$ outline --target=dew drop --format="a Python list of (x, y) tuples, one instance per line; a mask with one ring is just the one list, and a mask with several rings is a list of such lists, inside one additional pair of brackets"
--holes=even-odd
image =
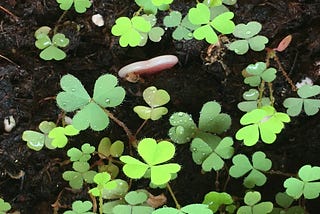
[(71, 91), (74, 92), (76, 91), (75, 88), (72, 88)]
[(107, 98), (105, 101), (107, 104), (110, 104), (110, 99)]
[(184, 115), (183, 112), (179, 112), (178, 115), (180, 117), (182, 117)]
[(246, 31), (245, 34), (249, 35), (250, 33), (251, 35), (251, 31)]
[(62, 104), (62, 106), (66, 106), (67, 105), (64, 101)]
[(192, 148), (192, 152), (197, 152), (197, 148)]

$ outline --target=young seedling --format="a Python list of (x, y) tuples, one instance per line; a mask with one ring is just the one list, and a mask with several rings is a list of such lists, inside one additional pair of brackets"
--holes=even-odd
[(49, 132), (56, 127), (55, 123), (53, 122), (44, 121), (39, 124), (39, 129), (42, 133), (34, 131), (28, 130), (24, 131), (22, 135), (22, 140), (26, 141), (29, 148), (35, 150), (35, 151), (39, 151), (45, 146), (50, 149), (54, 149), (55, 147), (51, 144), (53, 139), (48, 137)]
[(284, 123), (290, 122), (290, 117), (284, 113), (278, 112), (271, 106), (264, 106), (259, 109), (255, 109), (243, 115), (240, 121), (241, 125), (247, 125), (238, 130), (236, 134), (236, 140), (243, 140), (244, 145), (251, 146), (255, 145), (258, 141), (260, 135), (262, 142), (269, 144), (273, 143), (276, 139), (276, 134), (280, 133), (284, 127)]
[(270, 159), (266, 158), (266, 154), (260, 151), (256, 151), (252, 156), (252, 165), (246, 155), (240, 154), (237, 155), (233, 157), (232, 162), (233, 162), (233, 166), (229, 169), (229, 175), (235, 178), (238, 178), (243, 176), (249, 172), (250, 172), (245, 178), (243, 184), (244, 186), (248, 188), (252, 188), (255, 186), (263, 186), (267, 180), (266, 176), (262, 173), (267, 171), (271, 169), (272, 163)]
[(160, 208), (152, 212), (152, 214), (190, 214), (200, 214), (198, 213), (205, 214), (212, 214), (211, 208), (210, 210), (207, 204), (190, 204), (178, 209), (170, 207), (166, 207)]
[(104, 171), (108, 172), (111, 176), (112, 179), (115, 179), (119, 173), (119, 167), (113, 163), (113, 159), (115, 158), (119, 158), (123, 153), (124, 149), (124, 144), (122, 141), (118, 140), (113, 143), (111, 143), (110, 139), (106, 137), (105, 137), (101, 139), (101, 140), (98, 147), (98, 154), (101, 159), (108, 159), (108, 163), (107, 165), (101, 164), (103, 165), (99, 165), (99, 171)]
[(192, 155), (193, 159), (196, 164), (202, 164), (202, 167), (203, 171), (208, 172), (212, 170), (212, 169), (216, 171), (217, 171), (223, 168), (224, 164), (224, 160), (222, 159), (229, 159), (233, 156), (234, 150), (235, 149), (231, 146), (233, 145), (233, 141), (231, 137), (226, 137), (221, 140), (217, 142), (216, 141), (216, 140), (209, 135), (208, 137), (203, 137), (207, 141), (205, 141), (200, 138), (194, 138), (191, 144), (190, 149), (192, 151)]
[(248, 84), (251, 86), (259, 86), (262, 80), (266, 82), (272, 82), (276, 77), (276, 72), (277, 72), (275, 68), (267, 68), (266, 63), (262, 62), (256, 62), (258, 63), (248, 65), (245, 70), (245, 73), (247, 77), (244, 79), (244, 83)]
[(67, 155), (70, 157), (70, 161), (75, 162), (75, 161), (86, 162), (91, 159), (91, 154), (95, 151), (95, 147), (90, 145), (91, 144), (86, 143), (81, 146), (81, 150), (77, 148), (72, 148), (67, 151)]
[(74, 189), (81, 189), (84, 181), (87, 183), (93, 183), (94, 181), (94, 177), (97, 173), (96, 171), (90, 170), (89, 171), (90, 167), (89, 163), (80, 161), (75, 161), (77, 162), (73, 162), (73, 167), (74, 171), (65, 171), (62, 175), (63, 179), (67, 181), (69, 181), (69, 185)]
[(228, 193), (222, 192), (221, 193), (219, 192), (211, 191), (205, 195), (204, 199), (205, 200), (201, 203), (209, 205), (209, 208), (213, 211), (211, 212), (216, 213), (219, 209), (221, 213), (221, 211), (224, 210), (229, 213), (234, 213), (236, 207), (233, 203), (233, 199), (232, 198)]
[(261, 200), (261, 195), (259, 192), (255, 191), (250, 191), (248, 192), (247, 192), (244, 198), (244, 202), (246, 205), (247, 206), (242, 206), (238, 209), (237, 214), (266, 214), (271, 212), (273, 208), (273, 203), (271, 202), (260, 202)]
[(139, 115), (139, 117), (145, 120), (151, 119), (152, 120), (157, 120), (161, 118), (164, 115), (168, 113), (168, 109), (162, 105), (164, 105), (170, 101), (170, 96), (165, 90), (159, 89), (159, 90), (155, 87), (154, 86), (150, 86), (143, 91), (143, 98), (145, 101), (150, 107), (144, 106), (135, 106), (133, 110)]
[(284, 184), (283, 184), (286, 189), (286, 193), (290, 196), (296, 199), (300, 198), (302, 195), (307, 199), (314, 199), (319, 197), (320, 191), (320, 167), (316, 166), (312, 167), (311, 165), (304, 165), (304, 166), (300, 168), (298, 174), (298, 178), (294, 178), (292, 177), (285, 180)]
[(269, 43), (268, 42), (268, 38), (264, 36), (258, 35), (257, 34), (261, 31), (262, 27), (261, 23), (254, 21), (252, 21), (246, 24), (240, 24), (236, 25), (233, 34), (236, 37), (241, 39), (233, 42), (228, 45), (228, 49), (234, 51), (236, 54), (241, 55), (245, 54), (249, 50), (249, 46), (252, 50), (257, 51), (261, 51), (265, 49), (265, 44)]
[(77, 13), (82, 13), (86, 12), (87, 9), (91, 7), (92, 3), (90, 0), (56, 0), (59, 5), (59, 7), (63, 10), (69, 10), (71, 7), (73, 3), (74, 5), (74, 7)]
[(237, 105), (240, 110), (245, 112), (249, 112), (255, 109), (259, 108), (259, 106), (265, 106), (270, 105), (270, 98), (266, 97), (262, 97), (260, 102), (259, 99), (259, 91), (256, 89), (249, 89), (249, 90), (244, 92), (243, 95), (243, 99), (246, 100), (241, 102)]
[[(163, 4), (157, 5), (156, 6), (157, 2), (153, 3), (155, 2), (151, 0), (135, 0), (135, 2), (139, 7), (140, 5), (140, 10), (135, 14), (139, 15), (137, 14), (141, 13), (139, 11), (142, 10), (147, 14), (152, 14), (156, 15), (158, 11), (159, 10), (164, 11), (169, 9), (169, 4)], [(169, 2), (168, 0), (167, 2)]]
[(0, 214), (6, 214), (8, 210), (9, 211), (11, 209), (11, 205), (7, 202), (5, 202), (1, 197), (0, 199)]
[(62, 77), (60, 81), (61, 88), (65, 91), (58, 93), (56, 99), (57, 103), (60, 108), (67, 112), (70, 112), (78, 110), (74, 116), (72, 121), (72, 125), (79, 130), (84, 130), (89, 127), (96, 131), (100, 131), (106, 128), (109, 123), (109, 119), (107, 113), (106, 107), (113, 107), (117, 106), (122, 103), (125, 96), (125, 90), (121, 87), (117, 85), (118, 81), (116, 77), (110, 74), (105, 74), (101, 76), (96, 80), (94, 88), (93, 97), (91, 98), (87, 92), (84, 87), (78, 79), (72, 75), (69, 74)]
[(216, 14), (211, 14), (210, 8), (206, 4), (198, 3), (195, 8), (191, 8), (188, 13), (188, 17), (190, 22), (195, 25), (200, 25), (200, 27), (193, 31), (193, 35), (195, 39), (200, 40), (205, 39), (209, 44), (214, 44), (218, 41), (218, 37), (214, 30), (216, 30), (223, 34), (229, 34), (233, 32), (235, 28), (235, 25), (231, 19), (235, 16), (232, 12), (225, 12), (213, 18), (211, 17)]
[(161, 164), (169, 160), (174, 156), (175, 152), (175, 148), (173, 144), (167, 141), (160, 141), (158, 144), (155, 139), (149, 138), (145, 138), (139, 142), (137, 150), (139, 154), (143, 159), (145, 163), (133, 157), (129, 156), (121, 156), (120, 160), (125, 163), (122, 169), (126, 176), (133, 179), (141, 179), (150, 169), (150, 175), (151, 183), (155, 185), (161, 185), (165, 184), (171, 180), (172, 176), (176, 174), (182, 167), (178, 164), (175, 163)]
[(72, 210), (65, 211), (63, 214), (94, 214), (94, 212), (90, 212), (90, 211), (92, 208), (92, 203), (89, 201), (77, 201), (79, 200), (72, 202)]
[(45, 27), (40, 27), (35, 33), (34, 35), (36, 39), (35, 45), (38, 49), (42, 50), (39, 57), (45, 60), (50, 60), (54, 59), (57, 60), (61, 60), (65, 58), (66, 56), (65, 52), (62, 50), (58, 48), (61, 48), (66, 47), (69, 43), (69, 39), (65, 37), (65, 35), (61, 33), (54, 34), (51, 40), (49, 36), (48, 35), (51, 30), (51, 28), (44, 26)]
[(195, 25), (190, 22), (188, 16), (186, 16), (183, 18), (182, 19), (182, 14), (178, 11), (171, 11), (168, 16), (166, 16), (163, 20), (163, 24), (167, 27), (173, 27), (175, 28), (172, 34), (172, 37), (177, 40), (189, 40), (193, 38), (193, 36), (192, 31), (193, 31), (199, 27), (201, 26), (199, 25)]
[(127, 204), (123, 204), (117, 205), (112, 209), (113, 213), (130, 214), (149, 214), (155, 209), (147, 205), (146, 200), (147, 202), (148, 197), (147, 193), (143, 191), (131, 191), (127, 193), (124, 198)]
[(112, 27), (111, 32), (112, 34), (116, 36), (120, 36), (119, 43), (121, 47), (127, 47), (128, 45), (132, 47), (138, 46), (141, 43), (143, 35), (143, 34), (140, 33), (148, 33), (151, 29), (151, 24), (145, 18), (138, 16), (134, 16), (134, 17), (130, 19), (127, 17), (122, 17), (118, 18), (115, 22), (116, 24)]
[(275, 198), (276, 202), (281, 208), (275, 207), (273, 209), (271, 213), (272, 214), (304, 214), (307, 212), (300, 206), (291, 206), (294, 200), (295, 199), (285, 193), (281, 192), (280, 192), (278, 193), (277, 193)]
[(64, 148), (66, 145), (68, 141), (68, 138), (65, 136), (74, 136), (78, 134), (79, 134), (79, 130), (75, 129), (72, 125), (68, 125), (65, 127), (56, 127), (51, 130), (48, 135), (48, 137), (52, 139), (51, 144), (53, 147), (58, 148)]
[(295, 116), (299, 115), (302, 111), (302, 108), (308, 116), (311, 116), (317, 114), (319, 110), (320, 106), (320, 100), (318, 99), (314, 99), (310, 98), (320, 94), (320, 86), (318, 85), (312, 85), (314, 86), (308, 85), (304, 85), (298, 89), (297, 93), (300, 98), (286, 98), (283, 103), (284, 107), (288, 108), (287, 109), (287, 113), (291, 116)]

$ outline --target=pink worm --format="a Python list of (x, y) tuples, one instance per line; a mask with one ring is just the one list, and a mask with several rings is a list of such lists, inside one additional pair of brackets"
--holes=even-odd
[(178, 62), (178, 58), (176, 56), (172, 55), (163, 55), (161, 56), (155, 57), (148, 60), (135, 62), (130, 64), (123, 67), (118, 71), (118, 75), (123, 78), (129, 75), (130, 74), (140, 75), (147, 74), (153, 74), (172, 67)]

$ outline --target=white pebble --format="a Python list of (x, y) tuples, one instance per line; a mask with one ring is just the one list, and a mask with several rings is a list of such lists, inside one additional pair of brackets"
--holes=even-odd
[(12, 115), (11, 115), (7, 117), (6, 116), (3, 122), (4, 126), (4, 130), (7, 132), (11, 132), (14, 127), (16, 126), (16, 122)]
[(104, 21), (102, 16), (100, 14), (96, 14), (92, 16), (92, 22), (96, 25), (100, 27), (104, 25)]

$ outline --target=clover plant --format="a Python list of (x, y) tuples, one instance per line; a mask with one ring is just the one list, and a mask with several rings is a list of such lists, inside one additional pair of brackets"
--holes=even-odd
[(237, 106), (240, 110), (245, 112), (249, 112), (259, 107), (259, 105), (264, 106), (270, 105), (271, 101), (270, 102), (270, 98), (266, 97), (262, 97), (260, 102), (259, 97), (259, 91), (256, 89), (249, 89), (249, 90), (244, 92), (243, 95), (243, 99), (246, 101), (239, 102)]
[(224, 192), (219, 192), (211, 191), (205, 195), (204, 199), (205, 200), (201, 203), (209, 205), (209, 208), (213, 211), (211, 212), (215, 213), (220, 209), (222, 208), (223, 209), (229, 213), (233, 213), (236, 208), (234, 204), (232, 203), (234, 202), (232, 198), (228, 193)]
[(261, 82), (262, 80), (266, 82), (272, 82), (276, 77), (276, 72), (277, 72), (275, 68), (267, 68), (266, 63), (262, 62), (256, 62), (258, 63), (248, 65), (245, 70), (247, 74), (247, 76), (244, 80), (245, 83), (250, 85), (251, 86), (258, 86)]
[(164, 29), (158, 26), (155, 26), (157, 19), (155, 16), (156, 15), (151, 14), (147, 15), (145, 14), (141, 16), (152, 25), (150, 31), (146, 32), (147, 33), (140, 32), (141, 37), (142, 37), (140, 42), (139, 45), (139, 46), (143, 46), (147, 43), (148, 37), (151, 41), (155, 42), (159, 42), (164, 34)]
[(194, 138), (191, 144), (190, 148), (192, 152), (192, 155), (193, 159), (196, 164), (202, 164), (202, 169), (207, 172), (212, 170), (213, 168), (216, 172), (217, 171), (223, 168), (224, 164), (224, 160), (222, 159), (228, 159), (232, 157), (234, 152), (234, 148), (232, 147), (233, 143), (233, 141), (231, 137), (226, 137), (221, 140), (217, 142), (214, 140), (210, 139), (210, 135), (209, 134), (209, 138), (207, 138), (205, 142), (202, 138)]
[(114, 180), (110, 182), (111, 178), (110, 174), (106, 172), (101, 172), (103, 173), (98, 173), (94, 176), (93, 180), (97, 185), (97, 187), (95, 187), (89, 190), (89, 194), (90, 193), (94, 196), (98, 197), (102, 197), (102, 192), (103, 194), (104, 189), (108, 189), (111, 190), (117, 187), (117, 183)]
[(305, 210), (300, 206), (291, 206), (294, 200), (293, 198), (289, 196), (285, 193), (280, 192), (278, 193), (277, 193), (275, 198), (276, 202), (282, 208), (274, 207), (271, 213), (272, 214), (304, 214), (305, 212)]
[(120, 204), (113, 207), (112, 212), (115, 214), (150, 214), (154, 209), (154, 208), (149, 206), (146, 202), (148, 198), (148, 194), (146, 192), (142, 191), (130, 191), (124, 197), (126, 204)]
[(299, 199), (302, 195), (307, 199), (314, 199), (319, 197), (320, 191), (320, 167), (316, 166), (312, 167), (311, 165), (304, 165), (304, 166), (300, 168), (298, 174), (298, 178), (294, 178), (292, 177), (285, 180), (284, 185), (287, 194), (295, 199)]
[(51, 144), (52, 146), (57, 148), (61, 148), (65, 147), (68, 141), (68, 138), (65, 136), (74, 136), (78, 134), (79, 134), (79, 130), (75, 129), (72, 125), (68, 125), (65, 127), (56, 127), (51, 130), (48, 135), (48, 137), (52, 139)]
[(53, 35), (52, 39), (50, 39), (49, 35), (48, 35), (51, 30), (52, 29), (46, 26), (42, 26), (44, 27), (41, 27), (37, 30), (36, 31), (34, 35), (36, 39), (35, 45), (38, 49), (42, 50), (39, 57), (45, 60), (50, 60), (54, 59), (57, 60), (61, 60), (65, 58), (66, 56), (65, 52), (59, 48), (61, 48), (66, 47), (69, 43), (69, 39), (65, 37), (65, 35), (61, 33), (57, 33)]
[(176, 112), (170, 116), (169, 121), (172, 126), (169, 130), (168, 134), (172, 141), (173, 141), (178, 144), (183, 144), (189, 142), (193, 138), (196, 133), (197, 129), (197, 127), (192, 118), (189, 114), (182, 112)]
[(115, 22), (116, 24), (112, 27), (111, 32), (112, 34), (116, 36), (120, 36), (119, 42), (120, 46), (125, 47), (129, 46), (133, 47), (138, 46), (141, 42), (143, 38), (143, 33), (148, 33), (151, 29), (151, 24), (145, 18), (138, 16), (134, 16), (133, 18), (123, 17), (118, 18)]
[(320, 106), (320, 100), (318, 99), (314, 99), (310, 98), (320, 94), (320, 86), (318, 85), (312, 85), (314, 86), (308, 85), (303, 85), (302, 87), (298, 89), (297, 93), (300, 98), (287, 98), (285, 99), (283, 104), (287, 109), (287, 113), (291, 116), (296, 116), (300, 114), (302, 110), (303, 109), (305, 113), (309, 116), (311, 116), (317, 114), (319, 110)]
[(95, 151), (95, 147), (90, 145), (91, 144), (86, 143), (81, 145), (81, 150), (77, 148), (72, 148), (67, 151), (67, 155), (69, 156), (71, 161), (75, 162), (76, 161), (86, 162), (91, 159), (91, 154)]
[(193, 36), (192, 31), (193, 31), (199, 27), (201, 25), (195, 25), (190, 22), (188, 16), (185, 16), (183, 19), (181, 12), (177, 11), (171, 11), (163, 20), (163, 24), (167, 27), (175, 27), (175, 28), (172, 34), (172, 37), (177, 40), (183, 40), (181, 39), (188, 40), (189, 40), (193, 38)]
[(240, 40), (233, 41), (233, 42), (228, 45), (228, 49), (234, 51), (236, 54), (241, 55), (246, 54), (249, 49), (249, 48), (255, 51), (261, 51), (265, 49), (265, 44), (268, 43), (268, 38), (264, 36), (258, 35), (257, 34), (261, 31), (262, 27), (261, 23), (254, 21), (252, 21), (246, 24), (240, 24), (236, 25), (234, 31), (232, 32), (233, 34), (236, 38), (240, 38)]
[(94, 212), (90, 212), (90, 211), (92, 208), (92, 203), (89, 201), (81, 201), (77, 200), (72, 203), (72, 210), (65, 211), (63, 214), (94, 214)]
[(170, 101), (170, 97), (168, 93), (164, 90), (160, 89), (159, 90), (155, 87), (153, 86), (149, 86), (151, 87), (146, 88), (143, 93), (143, 98), (145, 101), (150, 107), (142, 106), (135, 106), (133, 110), (139, 115), (139, 117), (145, 120), (151, 119), (152, 120), (157, 120), (161, 118), (164, 115), (168, 113), (168, 109), (162, 105), (164, 105)]
[(72, 125), (79, 130), (84, 130), (89, 127), (96, 131), (100, 131), (106, 128), (109, 123), (109, 119), (105, 107), (113, 107), (117, 106), (122, 103), (125, 96), (125, 92), (123, 88), (117, 85), (118, 81), (116, 77), (110, 74), (105, 74), (99, 77), (96, 81), (94, 87), (93, 97), (91, 98), (79, 80), (72, 75), (68, 74), (61, 78), (60, 83), (61, 87), (64, 91), (58, 93), (56, 99), (58, 106), (66, 112), (70, 112), (78, 110), (74, 116), (72, 121)]
[(190, 204), (185, 206), (180, 209), (178, 209), (170, 207), (166, 207), (160, 208), (152, 212), (152, 214), (200, 214), (198, 213), (205, 214), (212, 214), (212, 212), (206, 204)]
[(161, 164), (169, 160), (174, 156), (175, 152), (175, 148), (173, 144), (167, 141), (160, 141), (158, 144), (155, 139), (149, 138), (145, 138), (139, 142), (137, 150), (139, 154), (143, 159), (145, 163), (133, 157), (126, 155), (120, 157), (120, 160), (125, 163), (122, 169), (126, 176), (130, 178), (137, 179), (142, 178), (147, 172), (147, 170), (150, 170), (150, 176), (151, 182), (155, 185), (162, 185), (167, 183), (172, 177), (176, 173), (182, 169), (180, 165), (175, 163)]
[(59, 7), (63, 10), (69, 10), (71, 7), (73, 3), (74, 5), (75, 11), (78, 13), (82, 13), (86, 12), (87, 9), (91, 7), (92, 3), (90, 0), (56, 0), (59, 5)]
[(5, 213), (11, 209), (11, 205), (7, 202), (5, 202), (1, 197), (0, 200), (0, 214), (7, 214)]
[(42, 121), (39, 125), (39, 129), (42, 133), (34, 131), (28, 130), (24, 131), (22, 135), (22, 140), (26, 141), (29, 148), (35, 150), (35, 151), (39, 151), (45, 146), (50, 149), (54, 149), (55, 148), (51, 143), (53, 139), (48, 137), (49, 132), (54, 128), (56, 127), (55, 123), (54, 122)]
[(237, 209), (237, 214), (266, 214), (271, 212), (273, 208), (273, 203), (271, 202), (260, 202), (261, 200), (261, 195), (259, 192), (255, 191), (251, 191), (247, 192), (244, 198), (244, 203), (247, 205), (239, 207), (238, 211)]
[(218, 37), (215, 30), (223, 34), (229, 34), (233, 32), (235, 28), (235, 25), (231, 19), (235, 16), (232, 12), (225, 12), (213, 18), (214, 14), (211, 14), (209, 7), (205, 4), (201, 3), (198, 3), (195, 8), (191, 8), (188, 13), (188, 17), (190, 22), (195, 25), (201, 26), (194, 30), (193, 35), (195, 39), (200, 40), (205, 39), (209, 44), (214, 44), (218, 42)]
[(260, 186), (264, 185), (267, 180), (266, 176), (262, 173), (267, 171), (271, 169), (272, 163), (270, 159), (266, 158), (266, 156), (264, 152), (258, 151), (252, 155), (252, 165), (250, 162), (247, 156), (242, 154), (237, 154), (239, 155), (234, 156), (232, 160), (233, 164), (229, 170), (229, 175), (233, 177), (238, 178), (243, 176), (248, 173), (249, 173), (245, 178), (243, 183), (245, 187), (249, 188), (253, 188), (255, 186)]
[(247, 125), (237, 131), (236, 136), (236, 140), (243, 140), (244, 145), (251, 146), (255, 145), (258, 141), (260, 135), (261, 140), (265, 143), (269, 144), (273, 143), (276, 139), (276, 134), (280, 133), (284, 127), (284, 123), (290, 122), (290, 117), (284, 113), (278, 112), (271, 106), (264, 106), (259, 109), (255, 109), (247, 113), (241, 117), (240, 122), (243, 125)]
[(71, 167), (75, 170), (73, 171), (67, 171), (63, 172), (62, 176), (64, 180), (69, 181), (69, 185), (74, 189), (81, 189), (83, 185), (83, 182), (89, 183), (93, 183), (95, 181), (93, 180), (94, 176), (98, 173), (96, 171), (90, 170), (90, 166), (89, 163), (81, 161), (75, 161), (77, 162), (73, 162), (73, 166)]
[(164, 11), (169, 9), (169, 4), (162, 4), (158, 5), (159, 1), (157, 2), (150, 0), (135, 0), (135, 3), (142, 8), (145, 13), (148, 14), (157, 14), (158, 10)]

